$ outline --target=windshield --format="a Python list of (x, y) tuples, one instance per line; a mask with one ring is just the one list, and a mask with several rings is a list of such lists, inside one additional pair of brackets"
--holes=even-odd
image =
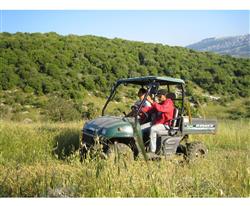
[[(130, 113), (133, 106), (137, 106), (138, 109), (144, 98), (144, 95), (139, 95), (139, 91), (143, 88), (146, 92), (151, 88), (150, 96), (151, 96), (154, 101), (159, 102), (155, 94), (156, 94), (158, 89), (165, 89), (170, 93), (174, 93), (176, 97), (175, 102), (176, 106), (179, 108), (183, 107), (181, 103), (182, 99), (182, 94), (180, 85), (162, 85), (160, 86), (156, 84), (151, 84), (142, 86), (138, 85), (129, 84), (127, 85), (122, 84), (118, 86), (116, 85), (114, 88), (113, 92), (111, 92), (111, 96), (113, 93), (113, 97), (110, 99), (111, 100), (106, 102), (107, 105), (103, 107), (103, 116), (104, 114), (104, 110), (106, 115), (119, 116), (124, 116), (129, 114)], [(147, 100), (146, 102), (146, 98), (142, 106), (149, 106)]]
[(106, 108), (105, 109), (105, 113), (106, 115), (119, 116), (123, 116), (129, 112), (131, 108), (131, 107), (137, 99), (137, 92), (138, 88), (141, 88), (139, 86), (131, 85), (126, 85), (128, 86), (122, 85), (118, 85), (120, 86), (116, 87), (115, 91), (112, 98), (108, 103)]

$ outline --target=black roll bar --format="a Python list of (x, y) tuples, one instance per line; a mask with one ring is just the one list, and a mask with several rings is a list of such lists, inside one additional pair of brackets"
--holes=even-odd
[(102, 110), (102, 116), (104, 116), (105, 111), (108, 104), (113, 98), (117, 87), (121, 84), (119, 83), (117, 83), (112, 86), (110, 95), (105, 104)]
[[(159, 86), (160, 85), (155, 82), (154, 82), (150, 84), (149, 83), (149, 87), (145, 96), (144, 97), (143, 102), (142, 100), (137, 111), (136, 118), (136, 122), (137, 120), (137, 116), (139, 115), (139, 111), (140, 112), (143, 105), (146, 100), (148, 95), (150, 94), (153, 87), (156, 87), (156, 90), (158, 90)], [(106, 108), (108, 104), (113, 98), (115, 94), (115, 92), (117, 88), (121, 83), (119, 82), (117, 82), (112, 86), (110, 95), (107, 100), (102, 110), (102, 116), (104, 116)], [(184, 107), (185, 93), (184, 84), (181, 84), (182, 99), (181, 97), (182, 103), (181, 114), (185, 113), (184, 112)]]

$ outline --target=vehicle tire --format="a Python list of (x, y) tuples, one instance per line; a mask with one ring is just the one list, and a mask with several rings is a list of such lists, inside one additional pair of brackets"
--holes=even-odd
[(187, 149), (185, 145), (179, 144), (181, 145), (178, 145), (176, 152), (176, 154), (182, 154), (186, 155), (187, 151)]
[(107, 152), (106, 151), (107, 158), (115, 161), (123, 160), (127, 160), (129, 161), (134, 160), (134, 153), (131, 148), (127, 145), (122, 143), (115, 143), (110, 145), (109, 144), (109, 148)]
[(187, 143), (186, 146), (186, 156), (187, 160), (191, 160), (191, 161), (196, 159), (203, 158), (207, 155), (208, 151), (208, 150), (205, 145), (201, 142), (190, 142), (192, 143)]

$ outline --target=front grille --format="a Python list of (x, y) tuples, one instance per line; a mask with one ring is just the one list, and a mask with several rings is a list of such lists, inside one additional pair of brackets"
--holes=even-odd
[(96, 131), (88, 129), (84, 129), (83, 132), (88, 134), (91, 135), (95, 135)]
[(98, 137), (95, 135), (90, 134), (85, 132), (84, 130), (83, 132), (83, 136), (82, 143), (86, 145), (88, 149), (92, 147), (97, 143), (99, 142), (99, 143), (103, 145), (103, 150), (105, 151), (107, 148), (108, 144), (108, 140), (100, 136)]

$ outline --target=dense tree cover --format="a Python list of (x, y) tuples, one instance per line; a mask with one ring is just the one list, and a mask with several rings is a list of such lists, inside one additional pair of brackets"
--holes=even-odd
[(25, 92), (33, 92), (38, 95), (49, 94), (55, 92), (59, 93), (63, 97), (67, 97), (73, 99), (81, 99), (82, 91), (86, 90), (91, 91), (98, 90), (104, 94), (108, 92), (111, 85), (117, 78), (132, 77), (146, 75), (151, 75), (170, 76), (183, 79), (187, 82), (193, 82), (205, 90), (212, 94), (239, 96), (245, 97), (249, 96), (250, 86), (250, 60), (217, 55), (206, 52), (196, 52), (192, 50), (180, 47), (173, 47), (157, 44), (129, 41), (118, 39), (109, 39), (101, 37), (91, 36), (78, 36), (74, 35), (62, 36), (55, 33), (18, 33), (14, 34), (4, 33), (0, 33), (0, 90), (8, 90), (16, 88), (20, 88)]

